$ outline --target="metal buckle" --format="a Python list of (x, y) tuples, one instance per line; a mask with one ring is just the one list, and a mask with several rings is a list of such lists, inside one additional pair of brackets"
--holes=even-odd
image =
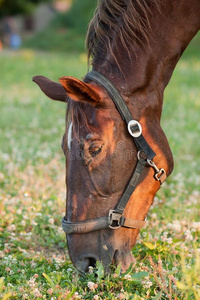
[(160, 170), (152, 160), (147, 159), (147, 163), (154, 169), (156, 173), (155, 172), (154, 177), (158, 182), (159, 180), (161, 184), (164, 182), (167, 177), (166, 172), (162, 167)]
[(161, 184), (164, 182), (167, 177), (166, 175), (166, 171), (162, 168), (158, 170), (160, 171), (154, 175), (156, 180), (160, 181)]
[(130, 122), (129, 120), (128, 126), (128, 130), (131, 136), (135, 137), (135, 138), (139, 137), (142, 133), (142, 128), (139, 122), (135, 120), (131, 120)]
[(112, 229), (117, 229), (121, 227), (122, 226), (121, 222), (122, 214), (123, 213), (117, 212), (114, 210), (110, 210), (109, 213), (109, 217), (110, 223), (109, 227)]

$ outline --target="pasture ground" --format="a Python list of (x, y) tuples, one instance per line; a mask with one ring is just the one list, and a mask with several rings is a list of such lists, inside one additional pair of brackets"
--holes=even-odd
[(199, 143), (200, 127), (199, 117), (200, 107), (200, 70), (199, 49), (200, 40), (197, 36), (181, 60), (165, 93), (162, 120), (163, 128), (168, 138), (174, 156), (175, 164), (174, 172), (160, 190), (148, 215), (148, 227), (140, 232), (137, 245), (132, 251), (138, 263), (124, 274), (120, 274), (120, 268), (113, 268), (112, 274), (105, 276), (102, 267), (99, 263), (96, 269), (90, 269), (90, 273), (84, 276), (80, 276), (70, 262), (63, 233), (60, 226), (65, 207), (65, 185), (64, 181), (65, 167), (64, 159), (60, 146), (65, 124), (65, 104), (48, 100), (31, 80), (32, 76), (41, 74), (55, 80), (64, 75), (69, 75), (81, 78), (87, 71), (86, 56), (82, 54), (41, 53), (28, 50), (0, 53), (0, 126), (1, 130), (0, 141), (0, 184), (1, 188), (0, 203), (0, 299), (141, 299), (189, 299), (200, 299), (200, 214), (199, 210), (200, 200), (200, 147)]

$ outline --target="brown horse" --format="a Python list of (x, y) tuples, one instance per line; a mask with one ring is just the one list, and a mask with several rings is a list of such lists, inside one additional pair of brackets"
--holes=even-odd
[(173, 169), (173, 158), (165, 135), (160, 125), (164, 90), (170, 79), (173, 71), (184, 50), (200, 28), (200, 0), (100, 0), (97, 9), (88, 29), (87, 42), (89, 57), (92, 61), (93, 70), (83, 81), (70, 77), (64, 77), (60, 78), (61, 85), (41, 76), (34, 77), (34, 81), (38, 84), (46, 95), (53, 99), (68, 102), (65, 133), (63, 138), (62, 147), (66, 157), (66, 178), (67, 190), (66, 213), (63, 223), (63, 228), (67, 234), (68, 248), (73, 263), (81, 271), (87, 271), (89, 266), (95, 266), (96, 261), (101, 261), (106, 267), (113, 263), (120, 263), (124, 272), (134, 260), (130, 251), (135, 243), (140, 228), (144, 225), (146, 216), (156, 193), (166, 176), (169, 176)]

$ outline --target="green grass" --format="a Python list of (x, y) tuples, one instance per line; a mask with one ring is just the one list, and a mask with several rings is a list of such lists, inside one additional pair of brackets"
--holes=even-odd
[(105, 276), (101, 265), (84, 276), (80, 276), (71, 264), (66, 248), (65, 237), (60, 227), (60, 221), (65, 209), (65, 185), (64, 181), (65, 163), (60, 148), (61, 139), (64, 132), (65, 104), (48, 100), (31, 80), (32, 76), (40, 74), (55, 80), (64, 75), (69, 75), (81, 78), (87, 71), (86, 59), (84, 55), (40, 53), (28, 50), (0, 54), (1, 77), (0, 90), (0, 106), (1, 110), (0, 125), (1, 130), (0, 141), (0, 180), (1, 184), (0, 211), (0, 299), (7, 299), (153, 299), (180, 299), (185, 300), (200, 299), (200, 231), (199, 212), (200, 156), (199, 137), (200, 85), (199, 37), (197, 37), (180, 62), (166, 91), (163, 111), (162, 124), (170, 143), (175, 158), (175, 171), (159, 191), (148, 216), (149, 226), (141, 232), (133, 252), (137, 260), (136, 265), (125, 274), (120, 274), (120, 268), (114, 268), (111, 274)]

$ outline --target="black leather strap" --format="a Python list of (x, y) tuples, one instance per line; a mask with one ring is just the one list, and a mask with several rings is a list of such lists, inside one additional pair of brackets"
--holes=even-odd
[(116, 212), (121, 212), (119, 213), (123, 214), (125, 208), (130, 198), (136, 187), (141, 176), (142, 172), (144, 168), (147, 164), (146, 160), (142, 159), (139, 159), (135, 169), (129, 182), (122, 196), (115, 209)]
[[(62, 220), (62, 228), (65, 233), (70, 234), (84, 234), (90, 232), (96, 231), (108, 228), (112, 225), (112, 219), (108, 216), (109, 217), (104, 217), (83, 221), (75, 222), (71, 222), (65, 219), (65, 216)], [(146, 222), (141, 220), (132, 220), (134, 219), (124, 218), (122, 215), (119, 220), (118, 228), (123, 227), (134, 229), (139, 229), (143, 228), (146, 224)]]
[(129, 110), (119, 92), (117, 89), (110, 80), (103, 75), (98, 72), (94, 70), (92, 70), (86, 75), (85, 79), (93, 80), (105, 88), (109, 95), (112, 99), (116, 106), (116, 107), (120, 114), (122, 119), (128, 124), (133, 118)]
[[(127, 124), (128, 125), (131, 120), (133, 120), (132, 114), (131, 113), (123, 99), (116, 87), (113, 84), (108, 78), (98, 72), (94, 70), (93, 70), (87, 74), (85, 78), (85, 80), (92, 80), (96, 82), (100, 85), (104, 87), (113, 101), (122, 118)], [(133, 137), (135, 143), (138, 150), (139, 151), (145, 151), (149, 160), (152, 160), (155, 156), (156, 155), (149, 145), (146, 141), (142, 134), (138, 137)]]

